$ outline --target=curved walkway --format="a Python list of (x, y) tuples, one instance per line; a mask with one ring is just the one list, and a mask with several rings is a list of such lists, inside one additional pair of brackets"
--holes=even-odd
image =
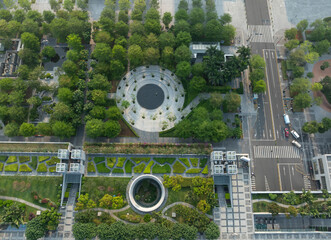
[(90, 210), (99, 211), (105, 212), (110, 214), (111, 216), (112, 217), (118, 221), (120, 221), (127, 224), (134, 224), (127, 221), (121, 219), (114, 214), (115, 213), (124, 211), (130, 208), (130, 205), (128, 205), (120, 209), (115, 209), (113, 210), (101, 208), (94, 208), (81, 210), (84, 211), (82, 212)]
[(0, 196), (0, 199), (7, 200), (11, 200), (25, 204), (29, 206), (40, 210), (43, 211), (47, 210), (47, 208), (42, 207), (38, 205), (34, 204), (23, 199), (18, 198), (14, 197), (4, 196)]
[[(303, 203), (296, 205), (285, 204), (274, 201), (267, 199), (256, 199), (252, 200), (252, 203), (261, 202), (277, 203), (278, 205), (282, 207), (287, 208), (290, 206), (296, 207), (297, 208), (307, 205), (307, 203)], [(324, 201), (324, 198), (318, 198), (318, 199), (313, 201), (313, 202)]]
[[(175, 220), (169, 217), (165, 216), (164, 215), (164, 214), (166, 211), (174, 206), (178, 205), (182, 205), (198, 211), (199, 213), (204, 214), (200, 211), (194, 206), (188, 203), (184, 202), (177, 202), (173, 203), (167, 206), (163, 209), (161, 213), (162, 213), (162, 217), (163, 217), (169, 220), (174, 222)], [(205, 214), (208, 218), (213, 218), (213, 216), (208, 214)]]

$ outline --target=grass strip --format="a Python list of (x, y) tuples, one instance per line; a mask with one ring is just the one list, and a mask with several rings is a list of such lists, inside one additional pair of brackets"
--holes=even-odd
[(51, 157), (47, 156), (39, 156), (39, 162), (42, 162), (49, 159)]
[(51, 158), (51, 159), (47, 161), (46, 160), (47, 165), (50, 165), (48, 166), (52, 165), (56, 165), (54, 164), (60, 163), (60, 159), (54, 156), (52, 157)]
[(186, 173), (191, 174), (196, 174), (201, 172), (201, 168), (193, 168), (188, 170), (187, 169)]
[(124, 170), (122, 169), (117, 168), (113, 169), (112, 173), (124, 173)]

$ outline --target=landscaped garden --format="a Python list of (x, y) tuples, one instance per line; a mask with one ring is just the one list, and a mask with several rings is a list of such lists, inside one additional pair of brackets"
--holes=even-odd
[(162, 157), (150, 155), (147, 155), (143, 157), (129, 156), (125, 157), (121, 157), (114, 155), (104, 155), (103, 157), (90, 155), (88, 165), (88, 173), (92, 175), (98, 173), (103, 174), (107, 174), (111, 173), (116, 174), (138, 174), (142, 173), (147, 174), (192, 174), (196, 174), (208, 175), (208, 157), (203, 155), (201, 156), (197, 155), (193, 157), (190, 155), (179, 155), (181, 156), (172, 155), (168, 157)]

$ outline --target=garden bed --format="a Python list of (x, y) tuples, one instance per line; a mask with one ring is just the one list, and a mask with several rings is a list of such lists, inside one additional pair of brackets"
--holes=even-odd
[(12, 142), (10, 143), (0, 143), (0, 152), (57, 152), (59, 148), (60, 149), (66, 149), (68, 148), (68, 144), (58, 144), (38, 143), (18, 143)]

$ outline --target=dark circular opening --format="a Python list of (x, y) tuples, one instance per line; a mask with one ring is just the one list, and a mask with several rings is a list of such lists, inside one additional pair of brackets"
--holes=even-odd
[(159, 185), (155, 180), (151, 179), (142, 179), (142, 180), (138, 182), (135, 186), (133, 190), (134, 198), (137, 204), (138, 204), (144, 207), (151, 207), (158, 203), (161, 197), (161, 189)]
[(137, 96), (137, 100), (139, 104), (143, 107), (147, 109), (155, 109), (157, 108), (163, 103), (164, 99), (164, 93), (162, 89), (158, 86), (154, 84), (146, 84), (138, 90)]

